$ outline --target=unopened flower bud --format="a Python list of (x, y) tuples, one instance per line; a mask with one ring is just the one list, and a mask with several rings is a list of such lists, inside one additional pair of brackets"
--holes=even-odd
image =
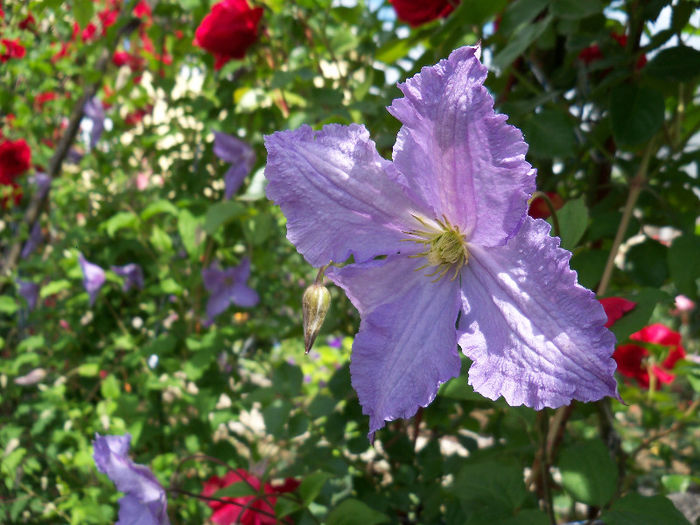
[(314, 283), (305, 290), (302, 301), (303, 313), (303, 323), (305, 343), (305, 353), (308, 354), (321, 328), (330, 305), (331, 298), (329, 290), (323, 285), (318, 283)]

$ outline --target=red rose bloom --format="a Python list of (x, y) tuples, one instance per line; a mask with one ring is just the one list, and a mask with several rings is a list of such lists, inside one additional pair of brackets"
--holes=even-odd
[(622, 375), (636, 380), (641, 388), (649, 389), (650, 380), (649, 371), (653, 374), (658, 382), (668, 384), (676, 378), (670, 371), (680, 359), (685, 358), (685, 351), (681, 344), (681, 338), (680, 334), (661, 324), (655, 324), (646, 327), (630, 336), (630, 340), (651, 344), (667, 346), (670, 351), (660, 365), (654, 364), (649, 368), (644, 362), (645, 358), (649, 355), (649, 351), (643, 346), (632, 344), (621, 345), (617, 347), (613, 356), (618, 365), (618, 370)]
[[(545, 199), (541, 197), (537, 197), (531, 202), (528, 213), (531, 217), (537, 219), (537, 218), (546, 219), (551, 215), (550, 209)], [(564, 201), (561, 196), (554, 192), (545, 192), (551, 201), (555, 209), (558, 210), (564, 205)]]
[(12, 40), (6, 39), (1, 39), (0, 42), (4, 47), (5, 49), (4, 53), (0, 53), (0, 62), (4, 63), (5, 62), (12, 58), (20, 58), (24, 57), (26, 52), (24, 47), (19, 43), (19, 39)]
[(0, 145), (0, 184), (5, 185), (12, 185), (16, 177), (31, 167), (31, 151), (28, 145), (24, 139), (20, 139), (16, 141), (4, 140)]
[(52, 92), (45, 92), (37, 95), (34, 100), (34, 104), (37, 109), (41, 110), (46, 103), (53, 100), (57, 99), (56, 93)]
[(31, 27), (36, 25), (36, 23), (35, 19), (31, 13), (29, 13), (27, 17), (18, 24), (18, 27), (23, 30), (29, 30)]
[[(276, 501), (276, 494), (295, 491), (300, 482), (291, 478), (287, 478), (282, 486), (276, 486), (266, 483), (263, 488), (265, 499), (255, 495), (236, 497), (225, 497), (220, 499), (233, 502), (238, 504), (228, 504), (217, 501), (207, 501), (208, 505), (214, 510), (210, 520), (215, 524), (220, 525), (238, 524), (247, 525), (273, 525), (281, 522), (274, 517), (274, 508)], [(202, 495), (208, 497), (223, 488), (238, 482), (245, 482), (259, 492), (261, 484), (259, 479), (242, 468), (235, 471), (230, 471), (222, 478), (215, 476), (211, 477), (204, 485)]]
[(454, 10), (455, 5), (459, 3), (459, 0), (389, 0), (393, 6), (399, 19), (410, 24), (413, 28), (441, 17), (445, 17)]
[(607, 298), (599, 299), (599, 301), (603, 306), (607, 316), (608, 320), (605, 325), (605, 327), (609, 328), (626, 313), (632, 310), (636, 307), (636, 303), (620, 297), (611, 297)]
[(248, 48), (256, 41), (258, 34), (258, 25), (263, 13), (263, 8), (251, 8), (246, 0), (225, 0), (214, 5), (210, 13), (205, 16), (195, 33), (194, 44), (212, 53), (215, 58), (215, 70), (219, 69), (231, 59), (243, 59)]

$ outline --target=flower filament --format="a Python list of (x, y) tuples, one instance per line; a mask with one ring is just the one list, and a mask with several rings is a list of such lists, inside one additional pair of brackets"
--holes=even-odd
[(441, 220), (430, 221), (412, 213), (412, 216), (420, 223), (422, 228), (402, 232), (412, 237), (403, 240), (421, 244), (427, 249), (417, 254), (408, 256), (413, 258), (418, 257), (426, 257), (427, 263), (421, 266), (417, 270), (435, 267), (435, 270), (425, 275), (429, 277), (437, 275), (434, 282), (445, 276), (450, 269), (455, 269), (451, 279), (455, 279), (463, 266), (467, 264), (469, 256), (464, 236), (456, 225), (452, 224), (444, 215)]

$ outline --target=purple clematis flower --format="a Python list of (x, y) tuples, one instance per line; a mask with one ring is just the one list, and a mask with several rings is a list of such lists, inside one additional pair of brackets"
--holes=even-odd
[(30, 311), (34, 310), (36, 306), (38, 299), (40, 289), (40, 285), (36, 283), (30, 281), (26, 281), (18, 279), (17, 281), (19, 294), (26, 300)]
[(101, 267), (86, 260), (82, 254), (79, 254), (79, 262), (83, 275), (83, 285), (89, 296), (89, 303), (91, 307), (94, 303), (98, 293), (105, 281), (105, 272)]
[(244, 142), (230, 135), (220, 132), (214, 131), (215, 138), (213, 151), (217, 157), (224, 161), (233, 164), (224, 176), (225, 184), (225, 198), (230, 199), (236, 192), (252, 169), (255, 162), (255, 154), (252, 148)]
[(40, 198), (44, 198), (48, 192), (50, 188), (51, 184), (51, 177), (47, 174), (42, 172), (38, 172), (30, 179), (36, 186), (37, 193), (39, 194)]
[(93, 97), (85, 103), (84, 110), (84, 114), (92, 123), (92, 127), (90, 133), (90, 149), (94, 149), (104, 130), (105, 112), (102, 103), (97, 97)]
[(21, 258), (25, 259), (31, 255), (41, 243), (43, 241), (43, 237), (41, 229), (41, 225), (39, 219), (34, 224), (30, 233), (29, 237), (25, 243), (20, 254)]
[(210, 321), (229, 307), (231, 303), (244, 307), (251, 307), (256, 305), (259, 300), (257, 292), (247, 286), (246, 282), (250, 275), (250, 262), (249, 258), (244, 258), (238, 266), (222, 269), (215, 263), (208, 268), (202, 270), (203, 281), (206, 289), (211, 293), (207, 305), (207, 315)]
[(549, 224), (526, 216), (528, 199), (535, 188), (535, 171), (525, 159), (527, 147), (519, 130), (505, 123), (507, 116), (494, 113), (493, 101), (483, 84), (488, 70), (478, 61), (476, 47), (464, 47), (399, 86), (404, 95), (387, 109), (402, 123), (393, 151), (393, 163), (381, 158), (363, 125), (329, 125), (318, 131), (304, 127), (267, 136), (267, 196), (280, 206), (287, 219), (287, 237), (311, 265), (317, 267), (354, 256), (354, 263), (327, 270), (327, 276), (344, 290), (361, 315), (361, 325), (353, 346), (351, 377), (364, 412), (370, 417), (370, 436), (392, 419), (410, 417), (433, 400), (440, 384), (460, 374), (459, 346), (472, 361), (468, 380), (477, 392), (493, 400), (502, 395), (511, 406), (524, 405), (538, 409), (568, 405), (572, 400), (591, 401), (607, 396), (618, 397), (612, 355), (616, 338), (604, 326), (607, 316), (592, 292), (577, 284), (576, 273), (569, 268), (570, 253), (559, 247), (559, 239), (549, 235)]
[(118, 275), (124, 278), (122, 289), (126, 292), (133, 287), (143, 289), (144, 285), (144, 279), (141, 267), (138, 264), (132, 263), (121, 266), (111, 266), (111, 270)]
[(95, 433), (94, 448), (94, 459), (99, 471), (107, 475), (115, 484), (118, 490), (126, 494), (119, 501), (120, 507), (117, 525), (141, 524), (146, 525), (169, 525), (169, 519), (167, 515), (167, 502), (165, 490), (148, 467), (133, 462), (127, 455), (130, 447), (131, 435), (127, 434), (120, 436), (101, 436)]

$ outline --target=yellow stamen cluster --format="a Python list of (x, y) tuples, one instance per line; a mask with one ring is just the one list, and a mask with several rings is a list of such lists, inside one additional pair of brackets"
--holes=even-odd
[(440, 280), (451, 268), (455, 269), (451, 280), (456, 279), (462, 267), (468, 263), (469, 255), (464, 236), (456, 225), (451, 224), (445, 216), (440, 220), (430, 221), (413, 214), (412, 215), (423, 228), (403, 232), (412, 237), (403, 240), (423, 244), (427, 250), (409, 257), (423, 257), (427, 258), (427, 263), (417, 269), (419, 270), (430, 267), (437, 267), (434, 271), (425, 275), (431, 277), (437, 275), (433, 282)]

